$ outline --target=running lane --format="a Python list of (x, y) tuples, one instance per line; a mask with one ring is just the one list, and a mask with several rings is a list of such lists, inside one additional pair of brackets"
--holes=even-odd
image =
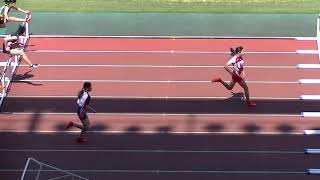
[(317, 45), (315, 41), (300, 41), (292, 39), (174, 39), (140, 39), (132, 38), (134, 39), (126, 38), (32, 38), (29, 44), (30, 44), (29, 50), (61, 50), (65, 51), (69, 50), (74, 51), (103, 51), (107, 50), (112, 51), (168, 51), (172, 50), (179, 51), (228, 51), (230, 47), (234, 47), (240, 45), (244, 47), (246, 51), (280, 52), (294, 52), (299, 49), (316, 50)]
[[(297, 64), (318, 63), (317, 55), (308, 55), (294, 54), (299, 49), (316, 50), (315, 41), (277, 40), (187, 40), (145, 39), (141, 40), (129, 39), (32, 38), (28, 49), (34, 52), (28, 53), (33, 62), (43, 65), (31, 73), (26, 66), (20, 66), (2, 110), (8, 113), (0, 115), (1, 139), (0, 152), (2, 158), (0, 176), (9, 179), (18, 179), (27, 157), (31, 156), (42, 161), (93, 179), (193, 179), (197, 178), (230, 180), (243, 179), (265, 179), (282, 180), (315, 179), (319, 177), (305, 175), (305, 169), (318, 167), (319, 158), (315, 156), (307, 156), (303, 154), (304, 147), (317, 147), (317, 137), (307, 137), (300, 134), (303, 129), (320, 127), (315, 118), (304, 118), (299, 115), (302, 110), (316, 110), (319, 106), (317, 102), (298, 100), (302, 93), (314, 94), (318, 92), (319, 86), (298, 84), (298, 78), (318, 78), (318, 71), (296, 69)], [(229, 57), (227, 50), (238, 44), (244, 46), (247, 51), (259, 51), (272, 53), (256, 54), (248, 53), (245, 58), (247, 67), (248, 84), (252, 95), (258, 103), (257, 108), (247, 108), (239, 98), (243, 95), (240, 87), (236, 86), (232, 93), (226, 90), (219, 84), (211, 84), (210, 79), (217, 75), (228, 78), (222, 67)], [(64, 128), (65, 122), (77, 119), (74, 112), (75, 96), (85, 79), (94, 80), (93, 102), (99, 113), (90, 115), (93, 130), (89, 134), (89, 143), (82, 145), (74, 143), (78, 132), (65, 133)], [(166, 52), (123, 53), (78, 52), (83, 50), (96, 51), (170, 51)], [(196, 52), (190, 54), (176, 53), (171, 51), (220, 51), (224, 53), (200, 54)], [(204, 81), (200, 82), (144, 82), (153, 80), (160, 81), (174, 80), (181, 81)], [(43, 53), (47, 50), (58, 50), (62, 52)], [(82, 163), (82, 161), (95, 162), (95, 165)], [(142, 82), (125, 82), (129, 80), (139, 80)], [(202, 66), (200, 67), (176, 67), (178, 66)], [(72, 157), (84, 157), (84, 159), (76, 159)], [(79, 51), (69, 53), (65, 50)], [(109, 80), (125, 80), (115, 82)]]

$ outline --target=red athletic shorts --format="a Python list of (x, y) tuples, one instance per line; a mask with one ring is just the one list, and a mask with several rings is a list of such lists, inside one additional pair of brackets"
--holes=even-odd
[(242, 77), (238, 76), (234, 71), (232, 75), (232, 80), (238, 83), (242, 81), (243, 80)]

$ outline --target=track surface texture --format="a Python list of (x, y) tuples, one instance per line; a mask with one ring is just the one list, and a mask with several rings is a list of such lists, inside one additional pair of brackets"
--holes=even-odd
[[(177, 179), (192, 180), (196, 179), (243, 180), (312, 180), (319, 179), (319, 175), (306, 175), (305, 170), (309, 168), (320, 168), (320, 156), (304, 154), (304, 148), (320, 148), (319, 137), (302, 135), (304, 129), (320, 129), (319, 119), (302, 117), (301, 112), (317, 112), (320, 106), (319, 101), (299, 99), (301, 95), (310, 95), (319, 93), (319, 85), (298, 83), (300, 79), (320, 79), (319, 69), (298, 69), (297, 64), (319, 64), (319, 59), (317, 54), (297, 54), (296, 50), (317, 50), (317, 42), (289, 39), (146, 39), (124, 38), (32, 38), (27, 49), (27, 53), (33, 63), (39, 63), (40, 67), (31, 72), (22, 61), (15, 75), (9, 93), (1, 108), (0, 123), (0, 177), (5, 180), (20, 178), (27, 159), (31, 157), (48, 164), (90, 179), (106, 180), (135, 179), (144, 180)], [(246, 78), (252, 100), (257, 103), (257, 107), (245, 107), (242, 88), (238, 85), (231, 91), (227, 90), (219, 83), (211, 83), (212, 78), (220, 77), (228, 81), (232, 77), (222, 68), (230, 57), (228, 49), (238, 45), (244, 46), (246, 53), (244, 57)], [(92, 104), (97, 110), (97, 114), (89, 113), (91, 128), (87, 134), (89, 142), (83, 144), (77, 144), (78, 129), (64, 130), (65, 124), (69, 121), (80, 123), (76, 115), (76, 95), (85, 80), (93, 83)], [(48, 177), (58, 172), (42, 171), (39, 179)], [(28, 171), (26, 176), (30, 179), (35, 176), (35, 172)], [(1, 55), (1, 59), (7, 59), (7, 56)]]

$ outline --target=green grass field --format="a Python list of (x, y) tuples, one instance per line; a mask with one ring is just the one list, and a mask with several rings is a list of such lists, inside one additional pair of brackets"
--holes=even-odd
[(17, 6), (34, 11), (46, 11), (79, 12), (189, 12), (212, 13), (320, 13), (320, 0), (17, 0)]

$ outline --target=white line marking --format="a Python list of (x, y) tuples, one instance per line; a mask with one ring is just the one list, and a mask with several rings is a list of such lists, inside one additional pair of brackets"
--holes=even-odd
[(320, 130), (305, 130), (304, 133), (306, 135), (320, 135)]
[(300, 98), (302, 100), (320, 100), (320, 95), (301, 95)]
[(302, 116), (305, 117), (320, 117), (320, 112), (302, 112)]
[(297, 50), (296, 53), (299, 54), (318, 54), (318, 50)]
[[(100, 65), (94, 64), (48, 64), (41, 64), (38, 66), (45, 67), (93, 67), (112, 68), (222, 68), (225, 66), (211, 65), (131, 65), (125, 64), (127, 65), (115, 64), (98, 64)], [(295, 69), (298, 67), (294, 66), (246, 66), (246, 68), (252, 68), (271, 69)], [(19, 66), (25, 67), (29, 67), (29, 65), (21, 65)]]
[[(236, 171), (212, 170), (204, 171), (200, 170), (196, 171), (190, 170), (124, 170), (108, 169), (102, 170), (104, 169), (94, 170), (95, 169), (87, 170), (83, 169), (79, 170), (72, 169), (69, 169), (64, 171), (73, 172), (77, 172), (98, 173), (153, 173), (157, 174), (162, 173), (189, 173), (210, 174), (304, 174), (307, 172), (297, 171), (247, 171)], [(23, 171), (23, 169), (0, 169), (0, 172), (19, 172)], [(43, 172), (54, 172), (58, 170), (56, 170), (41, 170)], [(28, 170), (28, 172), (36, 172), (40, 171), (36, 169), (34, 170)]]
[(296, 40), (307, 41), (315, 41), (318, 39), (315, 37), (296, 37)]
[[(264, 39), (271, 40), (275, 39), (296, 40), (316, 40), (316, 37), (285, 37), (273, 36), (269, 37), (253, 36), (179, 36), (175, 35), (167, 36), (156, 36), (152, 35), (148, 36), (97, 36), (91, 35), (93, 36), (87, 35), (30, 35), (30, 37), (35, 38), (114, 38), (125, 39), (129, 38), (138, 39), (169, 39), (167, 40), (176, 39)], [(0, 35), (0, 37), (5, 37), (5, 35)]]
[(312, 174), (320, 174), (320, 169), (307, 169), (307, 173)]
[(298, 66), (296, 67), (303, 69), (320, 69), (320, 64), (298, 64)]
[(232, 151), (228, 150), (172, 150), (158, 149), (154, 150), (142, 149), (135, 149), (137, 150), (131, 149), (124, 150), (108, 149), (0, 149), (0, 152), (110, 152), (131, 153), (233, 153), (254, 154), (302, 154), (305, 152), (297, 151), (246, 151), (236, 150)]
[[(88, 113), (92, 116), (100, 116), (98, 115), (105, 116), (163, 116), (205, 116), (203, 117), (210, 116), (230, 116), (245, 117), (249, 116), (256, 117), (304, 117), (300, 114), (239, 114), (235, 113), (231, 114), (224, 113), (218, 114), (220, 113), (212, 114), (213, 113), (209, 114), (202, 113), (204, 114), (178, 113), (180, 114), (174, 113)], [(0, 114), (8, 115), (12, 114), (13, 115), (37, 115), (35, 114), (44, 115), (74, 115), (77, 113), (67, 113), (47, 112), (41, 112), (39, 113), (35, 112), (0, 112)]]
[[(236, 131), (215, 132), (207, 131), (172, 131), (168, 132), (154, 131), (139, 131), (135, 132), (129, 131), (121, 131), (123, 130), (115, 131), (110, 131), (107, 130), (103, 131), (86, 131), (87, 133), (110, 134), (126, 134), (130, 133), (145, 134), (180, 134), (187, 135), (185, 134), (205, 135), (211, 134), (214, 135), (303, 135), (303, 133), (297, 132), (256, 132)], [(0, 130), (0, 133), (34, 133), (45, 134), (58, 133), (69, 134), (67, 133), (75, 134), (79, 134), (80, 130), (69, 131), (49, 130), (32, 130), (34, 131), (26, 130)]]
[(304, 84), (319, 84), (320, 83), (320, 79), (301, 79), (300, 78), (299, 83)]
[[(176, 51), (168, 50), (31, 50), (27, 52), (42, 53), (149, 53), (168, 54), (215, 54), (230, 54), (230, 52), (228, 51), (186, 51), (174, 50)], [(261, 51), (258, 51), (254, 52), (246, 52), (246, 54), (297, 54), (297, 51), (283, 52), (275, 52)], [(314, 50), (310, 50), (308, 51), (312, 51)]]
[[(107, 99), (173, 99), (171, 100), (178, 99), (200, 99), (198, 100), (205, 99), (222, 100), (229, 99), (240, 100), (244, 100), (244, 97), (233, 97), (231, 96), (227, 97), (219, 96), (221, 97), (211, 96), (91, 96), (92, 98)], [(17, 98), (77, 98), (77, 96), (35, 96), (25, 95), (21, 96), (17, 95), (10, 95), (6, 97)], [(261, 100), (301, 100), (301, 97), (296, 97), (298, 98), (292, 97), (250, 97), (250, 99)]]
[[(31, 79), (29, 80), (14, 80), (11, 82), (82, 82), (86, 81), (102, 83), (208, 83), (209, 84), (213, 83), (209, 80), (98, 80), (90, 79), (92, 80), (86, 79), (87, 80), (65, 79), (48, 79), (44, 80), (36, 79)], [(300, 83), (297, 81), (246, 81), (247, 83), (252, 84), (298, 84)], [(303, 83), (304, 82), (299, 82), (301, 83)], [(228, 82), (230, 81), (225, 81)]]
[(320, 149), (305, 149), (305, 153), (310, 154), (320, 154)]

